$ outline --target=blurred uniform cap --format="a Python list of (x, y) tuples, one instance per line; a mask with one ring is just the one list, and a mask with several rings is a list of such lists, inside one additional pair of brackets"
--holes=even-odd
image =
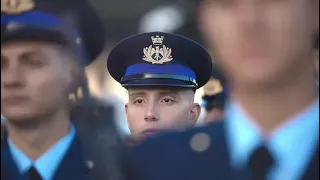
[(92, 6), (85, 0), (1, 0), (1, 38), (2, 42), (14, 39), (45, 41), (50, 41), (60, 43), (69, 47), (82, 57), (86, 57), (83, 64), (87, 65), (96, 58), (103, 51), (105, 40), (104, 28)]
[(114, 79), (120, 83), (126, 88), (131, 87), (175, 87), (192, 88), (196, 89), (202, 87), (210, 78), (212, 70), (212, 63), (209, 53), (199, 44), (192, 40), (182, 36), (174, 34), (159, 32), (149, 32), (135, 35), (127, 38), (118, 43), (112, 50), (109, 55), (107, 65), (109, 72)]
[(224, 107), (227, 96), (226, 83), (226, 81), (223, 75), (217, 66), (214, 66), (211, 77), (207, 84), (205, 84), (203, 88), (204, 90), (204, 94), (202, 98), (203, 102), (203, 106), (207, 109), (216, 108), (216, 107), (220, 108)]

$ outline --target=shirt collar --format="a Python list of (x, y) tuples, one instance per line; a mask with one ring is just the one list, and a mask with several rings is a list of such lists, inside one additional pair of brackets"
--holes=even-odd
[[(298, 168), (302, 163), (295, 158), (307, 159), (303, 157), (310, 156), (310, 152), (318, 145), (319, 127), (319, 98), (317, 98), (314, 103), (294, 117), (281, 127), (275, 131), (267, 142), (267, 145), (274, 155), (278, 162), (285, 164), (293, 168)], [(240, 168), (245, 167), (249, 156), (256, 147), (264, 140), (262, 136), (261, 131), (258, 126), (242, 108), (241, 105), (236, 102), (228, 102), (226, 109), (226, 119), (227, 139), (230, 149), (230, 153), (232, 166)]]
[(11, 153), (16, 164), (21, 174), (22, 174), (26, 173), (33, 165), (35, 167), (39, 174), (44, 180), (51, 180), (56, 170), (61, 162), (67, 151), (71, 145), (72, 142), (75, 137), (76, 131), (74, 125), (70, 125), (70, 130), (68, 134), (62, 138), (53, 146), (45, 153), (41, 156), (34, 162), (33, 163), (31, 159), (15, 146), (13, 142), (8, 137), (8, 143)]
[(268, 142), (268, 146), (273, 153), (275, 157), (278, 161), (279, 165), (287, 168), (291, 171), (296, 172), (302, 168), (300, 167), (306, 167), (308, 162), (311, 160), (312, 156), (315, 152), (318, 144), (319, 130), (319, 98), (312, 104), (292, 118), (290, 121), (279, 128), (275, 131)]
[(232, 166), (237, 167), (244, 167), (247, 163), (246, 161), (251, 152), (254, 147), (258, 146), (262, 138), (257, 125), (255, 125), (253, 120), (249, 118), (249, 117), (239, 104), (235, 102), (229, 102), (226, 106), (226, 122), (227, 138), (230, 151), (231, 162)]

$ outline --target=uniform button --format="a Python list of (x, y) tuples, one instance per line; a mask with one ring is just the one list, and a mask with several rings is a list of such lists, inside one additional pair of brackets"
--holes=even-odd
[(203, 152), (209, 149), (210, 145), (210, 139), (209, 135), (208, 135), (205, 133), (198, 133), (194, 135), (193, 135), (190, 141), (190, 146), (193, 151), (198, 152)]
[(85, 164), (88, 169), (92, 169), (94, 166), (94, 162), (90, 160), (89, 160), (85, 162)]
[(77, 45), (81, 45), (82, 43), (82, 39), (79, 37), (77, 37), (76, 40), (75, 40)]

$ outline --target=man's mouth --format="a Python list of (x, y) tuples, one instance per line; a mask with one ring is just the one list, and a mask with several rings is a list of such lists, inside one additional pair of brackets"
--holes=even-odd
[(29, 99), (25, 96), (6, 96), (8, 97), (4, 97), (1, 102), (5, 104), (12, 105), (14, 105), (22, 103), (28, 100)]
[(145, 130), (141, 133), (142, 138), (143, 137), (148, 137), (153, 136), (160, 133), (162, 131), (160, 129), (152, 128)]

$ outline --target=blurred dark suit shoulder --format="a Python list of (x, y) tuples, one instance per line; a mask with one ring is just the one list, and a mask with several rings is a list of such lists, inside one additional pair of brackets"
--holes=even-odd
[[(233, 169), (230, 162), (229, 153), (225, 132), (225, 122), (218, 122), (207, 126), (193, 129), (180, 133), (178, 132), (168, 133), (151, 138), (141, 143), (131, 150), (135, 168), (136, 167), (142, 180), (199, 180), (210, 180), (214, 179), (221, 180), (249, 180), (250, 178), (247, 169), (237, 170)], [(319, 179), (319, 155), (317, 150), (315, 154), (311, 153), (312, 158), (301, 180), (315, 180)]]
[(97, 99), (93, 97), (90, 97), (74, 106), (71, 112), (71, 118), (77, 129), (78, 136), (81, 142), (84, 153), (86, 158), (91, 164), (93, 163), (94, 167), (90, 171), (91, 179), (98, 180), (125, 180), (126, 173), (124, 169), (125, 158), (123, 157), (124, 152), (124, 148), (122, 142), (114, 124), (114, 110), (113, 106), (109, 104)]
[(180, 133), (173, 132), (149, 139), (135, 147), (132, 151), (134, 157), (135, 165), (140, 168), (138, 170), (142, 175), (142, 180), (164, 180), (162, 179), (171, 180), (192, 180), (199, 179), (204, 180), (219, 179), (224, 180), (231, 179), (231, 169), (228, 157), (228, 150), (225, 139), (223, 123), (217, 123), (209, 126), (192, 129), (192, 130)]

